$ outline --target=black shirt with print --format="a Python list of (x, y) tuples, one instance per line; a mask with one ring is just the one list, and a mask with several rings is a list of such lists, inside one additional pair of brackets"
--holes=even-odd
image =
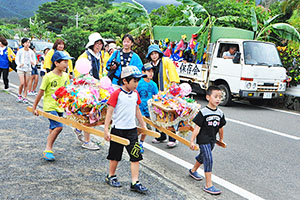
[(207, 107), (202, 108), (193, 120), (193, 122), (199, 126), (200, 127), (200, 131), (198, 135), (197, 136), (197, 144), (204, 144), (215, 143), (216, 141), (216, 135), (219, 131), (219, 129), (223, 127), (226, 123), (225, 117), (224, 114), (221, 109), (218, 108), (214, 110), (206, 106)]

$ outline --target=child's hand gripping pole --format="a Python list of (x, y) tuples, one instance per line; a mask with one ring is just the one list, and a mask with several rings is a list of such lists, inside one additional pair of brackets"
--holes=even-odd
[[(90, 127), (88, 127), (72, 120), (71, 120), (61, 117), (56, 116), (40, 110), (37, 110), (38, 114), (44, 117), (51, 119), (69, 126), (71, 126), (80, 130), (85, 131), (91, 134), (98, 135), (96, 136), (104, 137), (104, 132)], [(129, 145), (129, 140), (118, 136), (114, 135), (111, 134), (111, 140), (115, 142), (119, 143), (126, 146)], [(30, 112), (32, 112), (32, 107), (29, 107), (28, 105), (27, 110)]]

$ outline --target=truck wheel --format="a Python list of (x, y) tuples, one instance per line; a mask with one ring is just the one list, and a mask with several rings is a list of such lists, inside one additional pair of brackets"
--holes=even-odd
[(223, 84), (218, 85), (219, 89), (220, 88), (223, 95), (223, 97), (222, 97), (220, 105), (223, 106), (227, 106), (231, 104), (232, 102), (232, 96), (230, 91), (227, 85)]

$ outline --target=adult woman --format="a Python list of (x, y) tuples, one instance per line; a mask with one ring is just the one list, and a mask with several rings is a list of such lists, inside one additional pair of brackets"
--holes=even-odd
[[(17, 53), (16, 57), (17, 71), (19, 78), (20, 82), (19, 89), (19, 93), (17, 98), (17, 102), (22, 102), (27, 104), (28, 103), (27, 96), (27, 87), (29, 79), (31, 75), (32, 67), (36, 65), (36, 57), (34, 51), (29, 48), (30, 46), (30, 41), (28, 38), (24, 38), (20, 41), (23, 47)], [(22, 90), (23, 92), (23, 98), (22, 95)]]
[(129, 34), (125, 34), (122, 39), (123, 48), (119, 51), (114, 51), (114, 52), (108, 61), (106, 67), (109, 72), (108, 71), (108, 76), (112, 79), (112, 83), (116, 85), (118, 84), (122, 70), (122, 68), (130, 65), (132, 66), (136, 66), (141, 72), (142, 70), (143, 64), (139, 56), (134, 52), (131, 49), (134, 43), (134, 41), (133, 37)]
[[(80, 55), (78, 59), (79, 60), (84, 58), (88, 59), (91, 63), (92, 64), (92, 68), (90, 71), (90, 73), (94, 78), (99, 80), (103, 75), (104, 70), (103, 65), (103, 54), (102, 50), (105, 43), (105, 42), (99, 33), (92, 33), (89, 37), (89, 42), (87, 43), (85, 52)], [(84, 135), (82, 135), (82, 131), (77, 129), (74, 129), (74, 131), (80, 141), (83, 142), (82, 147), (86, 149), (93, 150), (97, 150), (100, 148), (96, 144), (90, 141), (90, 134), (84, 131)], [(79, 76), (80, 74), (77, 70), (75, 65), (74, 73), (75, 77)]]
[[(61, 39), (57, 39), (54, 44), (52, 48), (47, 54), (45, 57), (44, 64), (43, 68), (48, 72), (50, 72), (51, 71), (52, 63), (51, 59), (55, 51), (63, 51), (67, 53), (70, 56), (68, 52), (66, 51), (65, 50), (65, 44), (63, 40)], [(69, 74), (70, 78), (72, 78), (73, 72), (73, 67), (72, 62), (70, 59), (68, 62), (68, 66), (67, 73)]]
[(15, 59), (15, 55), (13, 51), (8, 46), (7, 48), (8, 43), (6, 39), (4, 37), (0, 37), (0, 79), (2, 74), (3, 74), (4, 89), (7, 90), (9, 87), (9, 82), (8, 78), (9, 72), (9, 62), (12, 62), (13, 59)]
[[(89, 60), (92, 64), (92, 68), (90, 72), (90, 73), (94, 78), (99, 79), (103, 76), (103, 71), (104, 73), (103, 66), (104, 66), (103, 57), (104, 57), (102, 49), (105, 44), (105, 42), (99, 33), (92, 33), (89, 37), (89, 41), (86, 46), (86, 50), (79, 56), (78, 60), (82, 58), (85, 58)], [(79, 74), (79, 73), (75, 68), (74, 73), (76, 78)]]
[[(148, 48), (148, 52), (146, 57), (150, 62), (152, 64), (154, 73), (153, 80), (158, 86), (159, 90), (162, 91), (167, 90), (170, 86), (180, 82), (179, 76), (176, 70), (176, 68), (172, 61), (167, 57), (163, 57), (164, 54), (163, 54), (158, 45), (154, 44), (155, 45), (150, 45)], [(158, 143), (162, 142), (167, 139), (166, 138), (166, 134), (162, 133), (160, 138), (155, 138), (151, 141), (154, 143)], [(169, 137), (169, 141), (166, 145), (171, 148), (176, 146), (176, 141), (173, 137)]]

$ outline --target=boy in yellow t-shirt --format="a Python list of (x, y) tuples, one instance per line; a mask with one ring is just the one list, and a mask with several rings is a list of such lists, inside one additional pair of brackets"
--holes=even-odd
[[(51, 114), (61, 117), (63, 116), (64, 108), (59, 108), (58, 104), (52, 96), (58, 88), (68, 85), (70, 81), (67, 73), (65, 72), (68, 66), (68, 60), (73, 59), (69, 55), (62, 51), (56, 51), (53, 55), (52, 59), (53, 65), (54, 70), (48, 73), (44, 76), (38, 95), (35, 100), (33, 107), (33, 114), (38, 116), (38, 112), (37, 112), (36, 108), (39, 102), (44, 94), (43, 106), (43, 110)], [(43, 154), (44, 159), (48, 161), (54, 161), (55, 159), (52, 149), (54, 143), (58, 135), (62, 131), (63, 127), (62, 123), (49, 119), (50, 123), (49, 130), (50, 132), (47, 138), (47, 143), (46, 148)]]

